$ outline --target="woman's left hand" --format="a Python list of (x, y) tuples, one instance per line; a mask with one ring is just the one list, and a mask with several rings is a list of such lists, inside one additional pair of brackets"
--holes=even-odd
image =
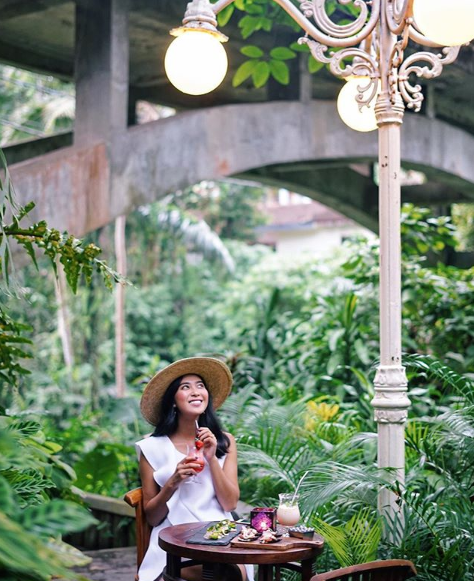
[(204, 456), (206, 459), (208, 461), (214, 457), (216, 453), (217, 447), (217, 441), (215, 435), (211, 432), (209, 428), (201, 427), (198, 431), (198, 438), (204, 443), (203, 450)]

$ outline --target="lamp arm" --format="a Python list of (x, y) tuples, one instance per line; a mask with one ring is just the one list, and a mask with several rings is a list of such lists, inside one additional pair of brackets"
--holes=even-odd
[(413, 4), (414, 0), (391, 0), (385, 4), (385, 10), (387, 25), (392, 33), (398, 36), (403, 34), (408, 22), (412, 18), (413, 12)]
[(218, 0), (218, 1), (214, 3), (211, 7), (213, 11), (216, 15), (225, 8), (229, 5), (233, 3), (235, 0)]
[[(343, 48), (357, 45), (370, 35), (378, 23), (382, 0), (373, 0), (370, 17), (366, 23), (364, 18), (360, 18), (351, 24), (340, 26), (335, 24), (330, 20), (325, 11), (325, 0), (300, 0), (304, 14), (289, 0), (271, 0), (283, 8), (296, 23), (312, 38), (323, 45)], [(215, 15), (235, 1), (233, 0), (219, 0), (211, 6)], [(365, 11), (367, 5), (361, 0), (344, 0), (344, 3), (353, 2)], [(326, 34), (311, 23), (307, 16), (313, 14), (316, 23), (329, 33)]]

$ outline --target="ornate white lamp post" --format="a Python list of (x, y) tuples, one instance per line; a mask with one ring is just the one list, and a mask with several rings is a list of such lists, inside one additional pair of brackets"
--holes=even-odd
[[(361, 131), (379, 129), (380, 308), (380, 362), (375, 379), (375, 396), (372, 402), (378, 427), (378, 466), (397, 468), (399, 482), (404, 482), (404, 427), (410, 402), (407, 396), (407, 382), (401, 356), (401, 322), (400, 173), (400, 134), (405, 107), (418, 112), (424, 99), (419, 85), (414, 82), (414, 77), (435, 78), (441, 74), (443, 66), (456, 60), (461, 44), (469, 42), (474, 36), (474, 0), (338, 0), (341, 5), (352, 4), (359, 12), (351, 23), (339, 25), (331, 20), (327, 11), (327, 0), (299, 0), (299, 9), (289, 0), (274, 0), (301, 26), (306, 34), (298, 42), (307, 44), (314, 58), (329, 65), (333, 74), (347, 80), (338, 100), (338, 107), (342, 118), (349, 126)], [(192, 32), (212, 36), (219, 46), (227, 39), (217, 31), (215, 15), (235, 0), (219, 0), (213, 4), (206, 0), (194, 0), (188, 4), (183, 26), (171, 33), (184, 36)], [(379, 499), (379, 509), (394, 514), (398, 509), (395, 495), (384, 490)], [(432, 49), (404, 54), (411, 39), (416, 49), (421, 45)], [(347, 109), (347, 103), (353, 108), (352, 114)]]

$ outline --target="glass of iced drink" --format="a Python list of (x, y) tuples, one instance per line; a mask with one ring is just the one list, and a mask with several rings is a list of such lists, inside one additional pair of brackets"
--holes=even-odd
[(280, 524), (286, 526), (292, 526), (298, 523), (300, 517), (300, 513), (298, 504), (299, 498), (298, 494), (294, 495), (293, 493), (279, 493), (279, 505), (277, 511), (277, 519)]
[[(188, 462), (199, 465), (193, 469), (197, 473), (201, 472), (204, 468), (204, 458), (203, 453), (202, 446), (198, 447), (195, 442), (195, 444), (187, 446), (187, 455), (189, 459)], [(195, 474), (192, 477), (185, 481), (185, 483), (200, 483)]]

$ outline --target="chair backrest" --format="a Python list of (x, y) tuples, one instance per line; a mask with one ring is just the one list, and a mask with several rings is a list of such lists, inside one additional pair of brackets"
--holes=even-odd
[(318, 574), (312, 577), (310, 581), (403, 581), (417, 575), (415, 567), (411, 561), (405, 560), (387, 560), (385, 561), (376, 561), (362, 564)]
[(124, 497), (125, 502), (135, 509), (136, 538), (137, 550), (137, 571), (140, 566), (143, 559), (148, 548), (152, 527), (147, 523), (143, 505), (143, 493), (141, 487), (127, 492)]

